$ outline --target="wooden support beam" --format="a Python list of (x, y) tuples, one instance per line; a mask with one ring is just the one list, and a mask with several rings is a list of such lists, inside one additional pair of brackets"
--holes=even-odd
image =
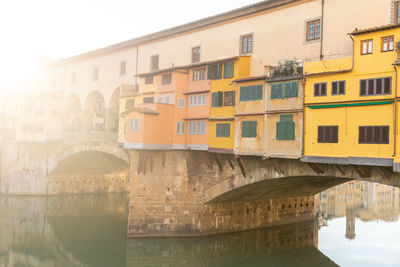
[(352, 165), (354, 169), (358, 174), (361, 178), (367, 178), (371, 176), (371, 173), (366, 169), (361, 166), (357, 165)]
[(387, 180), (391, 180), (393, 178), (393, 174), (388, 174), (383, 167), (378, 167), (378, 168), (381, 173)]
[(324, 167), (322, 167), (315, 163), (307, 163), (313, 170), (316, 174), (324, 174), (325, 172), (323, 168)]
[(339, 169), (340, 174), (341, 172), (343, 176), (344, 175), (347, 174), (345, 172), (340, 165), (336, 164), (333, 165), (335, 166), (338, 171)]
[(240, 157), (237, 157), (236, 159), (243, 175), (246, 179), (247, 175), (247, 170), (244, 164), (244, 163)]
[(161, 154), (162, 152), (162, 167), (164, 168), (165, 167), (166, 157), (166, 151), (162, 151)]
[(155, 160), (154, 153), (155, 155), (154, 151), (151, 151), (150, 154), (150, 172), (153, 172), (154, 158)]
[(278, 174), (283, 175), (284, 175), (284, 172), (275, 161), (274, 159), (270, 158), (270, 161), (272, 165), (276, 172), (278, 172)]
[(233, 171), (234, 169), (234, 164), (232, 163), (229, 155), (227, 155), (226, 158), (229, 164), (232, 169)]
[(219, 158), (217, 153), (213, 153), (215, 154), (215, 160), (219, 169), (222, 174), (223, 171), (223, 166)]
[(201, 157), (210, 169), (212, 169), (212, 164), (208, 158), (206, 154), (206, 152), (202, 151), (198, 152), (200, 153), (200, 157)]

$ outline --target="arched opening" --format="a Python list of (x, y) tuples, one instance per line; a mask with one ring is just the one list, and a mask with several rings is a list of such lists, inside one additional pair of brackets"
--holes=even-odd
[(113, 93), (111, 97), (109, 107), (110, 107), (109, 116), (109, 130), (113, 132), (118, 132), (119, 122), (119, 105), (120, 91), (120, 87), (118, 87)]
[(66, 106), (64, 113), (64, 124), (65, 130), (69, 132), (80, 131), (81, 129), (81, 124), (82, 120), (81, 115), (81, 104), (79, 99), (77, 95), (76, 94), (72, 94), (68, 97), (67, 101)]
[(103, 96), (97, 91), (92, 91), (88, 96), (86, 99), (85, 104), (85, 109), (86, 111), (85, 118), (88, 130), (103, 131), (105, 130), (105, 102)]

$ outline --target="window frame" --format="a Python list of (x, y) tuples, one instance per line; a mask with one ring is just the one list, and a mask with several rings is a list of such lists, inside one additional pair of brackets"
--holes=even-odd
[(146, 85), (151, 84), (155, 83), (154, 82), (154, 75), (146, 75), (145, 78), (145, 83)]
[[(360, 79), (359, 86), (359, 95), (360, 97), (369, 96), (390, 95), (392, 94), (392, 77), (388, 76), (390, 77), (383, 77), (367, 79)], [(382, 93), (376, 93), (377, 87), (377, 80), (382, 80), (381, 88), (380, 89)], [(387, 93), (385, 93), (385, 89), (386, 79), (389, 79), (389, 86), (390, 84), (389, 92)], [(370, 89), (369, 87), (370, 85), (370, 81), (372, 81), (373, 79), (373, 91), (375, 91), (371, 94), (369, 93)], [(365, 94), (362, 94), (362, 85), (364, 81), (365, 83)]]
[[(189, 107), (205, 106), (207, 102), (206, 95), (207, 94), (193, 94), (189, 96)], [(198, 104), (196, 100), (197, 96), (199, 98), (199, 102)]]
[(153, 71), (158, 71), (159, 69), (159, 56), (157, 53), (156, 55), (152, 55), (150, 58), (150, 70)]
[(177, 104), (178, 108), (185, 108), (186, 104), (186, 102), (185, 98), (178, 98), (178, 106)]
[[(373, 125), (375, 126), (359, 126), (359, 131), (358, 144), (390, 144), (390, 126), (388, 125), (377, 125), (379, 126)], [(380, 133), (380, 141), (376, 142), (375, 138), (376, 130), (377, 129), (379, 129)], [(371, 140), (369, 143), (367, 133), (368, 135), (368, 129), (371, 129), (371, 133), (373, 135), (369, 138), (371, 138)], [(365, 141), (363, 140), (361, 140), (361, 129), (365, 129), (364, 136)], [(387, 139), (388, 140), (383, 140), (384, 130), (385, 128), (387, 131), (386, 135)]]
[(140, 123), (138, 118), (130, 118), (129, 123), (129, 132), (138, 132), (140, 128)]
[[(306, 22), (306, 41), (313, 41), (320, 40), (321, 36), (321, 19), (320, 18), (316, 19), (310, 20)], [(316, 29), (315, 25), (317, 25), (318, 23), (319, 31), (318, 37), (316, 37)], [(308, 38), (310, 37), (310, 25), (313, 25), (312, 36), (312, 38)]]
[(193, 135), (204, 135), (206, 132), (206, 125), (205, 120), (198, 120), (196, 121), (189, 121), (189, 127), (188, 134)]
[[(313, 95), (314, 97), (318, 97), (327, 96), (327, 92), (328, 90), (327, 86), (327, 82), (322, 82), (320, 83), (314, 83), (314, 90)], [(322, 85), (325, 84), (325, 94), (322, 94), (321, 92), (322, 90), (321, 85)], [(319, 93), (320, 94), (316, 94), (316, 88), (317, 84), (319, 87), (318, 91)]]
[(400, 1), (398, 1), (394, 3), (394, 23), (396, 24), (400, 23)]
[[(242, 86), (241, 85), (239, 94), (240, 92), (239, 100), (240, 102), (251, 101), (262, 101), (264, 97), (264, 88), (263, 84), (255, 84), (257, 85), (252, 85)], [(260, 91), (261, 91), (261, 95), (258, 95), (259, 89), (260, 88), (261, 88)], [(253, 89), (255, 92), (255, 97), (253, 97)], [(249, 96), (246, 94), (250, 93)], [(246, 91), (249, 90), (249, 92)]]
[[(389, 52), (394, 51), (394, 45), (395, 47), (394, 40), (394, 35), (389, 36), (381, 37), (381, 52)], [(383, 45), (385, 40), (387, 41), (387, 48), (385, 51)], [(390, 39), (392, 39), (393, 40), (392, 49), (390, 49)]]
[(231, 126), (231, 124), (229, 123), (217, 123), (216, 126), (216, 137), (219, 138), (230, 138)]
[[(248, 33), (240, 36), (240, 53), (241, 55), (245, 54), (249, 54), (253, 53), (254, 49), (254, 34), (252, 33)], [(250, 44), (250, 50), (249, 47), (249, 42)], [(245, 45), (246, 43), (246, 47)], [(247, 49), (244, 49), (245, 48)]]
[[(283, 141), (291, 141), (295, 140), (295, 134), (296, 132), (295, 127), (295, 123), (293, 120), (293, 114), (283, 114), (281, 115), (280, 116), (280, 121), (277, 121), (276, 124), (276, 140)], [(287, 131), (288, 129), (286, 128), (291, 127), (292, 127), (293, 132), (290, 133), (290, 136), (284, 134), (282, 135), (279, 134), (281, 129)]]
[[(223, 94), (223, 106), (235, 106), (235, 92), (234, 90), (232, 91), (224, 91)], [(229, 99), (229, 93), (231, 96), (230, 102)]]
[(172, 74), (170, 73), (166, 73), (168, 74), (163, 74), (161, 78), (161, 84), (164, 85), (168, 85), (172, 83)]
[[(332, 81), (331, 84), (331, 94), (332, 96), (337, 95), (345, 95), (346, 91), (346, 82), (345, 80), (342, 80), (338, 81)], [(344, 83), (343, 93), (340, 93), (340, 84), (343, 83)], [(337, 89), (336, 87), (337, 93), (334, 93), (333, 90), (334, 84), (337, 84)]]
[(186, 122), (184, 121), (176, 121), (176, 129), (175, 134), (180, 135), (184, 135), (186, 132)]
[[(339, 126), (337, 125), (318, 125), (317, 130), (317, 143), (328, 144), (338, 144), (339, 142)], [(337, 131), (336, 136), (337, 139), (334, 139), (333, 136), (332, 131), (330, 134), (331, 139), (327, 140), (326, 131), (330, 130), (329, 129), (335, 130)], [(323, 134), (324, 135), (320, 136), (320, 129), (322, 130)]]
[[(369, 55), (373, 54), (373, 39), (368, 39), (364, 40), (361, 40), (360, 43), (360, 54), (363, 55)], [(364, 53), (363, 48), (363, 44), (366, 43), (367, 43), (367, 49), (366, 53)], [(371, 44), (371, 52), (369, 52), (370, 50), (369, 44)]]
[(206, 76), (207, 68), (205, 67), (200, 67), (202, 68), (197, 68), (192, 70), (192, 81), (199, 81), (206, 80), (207, 74)]
[[(241, 124), (241, 137), (244, 138), (257, 138), (257, 134), (258, 122), (256, 121), (242, 121)], [(252, 126), (252, 128), (255, 124), (255, 135), (251, 133), (254, 133), (252, 132), (248, 132), (250, 131), (249, 127)], [(246, 133), (244, 130), (245, 130), (246, 127), (248, 129)]]
[[(197, 63), (201, 62), (201, 46), (195, 46), (191, 48), (191, 63)], [(196, 54), (196, 50), (198, 50), (197, 52)]]

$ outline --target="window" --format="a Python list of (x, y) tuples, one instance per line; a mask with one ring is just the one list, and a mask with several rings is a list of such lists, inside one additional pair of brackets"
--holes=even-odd
[(129, 99), (125, 100), (125, 109), (129, 109), (135, 106), (135, 99)]
[(394, 36), (390, 36), (386, 37), (382, 37), (381, 39), (382, 45), (381, 43), (381, 48), (382, 52), (393, 51), (394, 49)]
[(185, 108), (185, 99), (183, 98), (179, 98), (178, 101), (178, 108)]
[(257, 121), (243, 121), (242, 124), (242, 137), (245, 138), (256, 138), (257, 136)]
[(194, 69), (193, 72), (192, 81), (196, 81), (205, 80), (205, 74), (206, 70), (205, 68), (201, 68), (199, 69)]
[(361, 55), (363, 55), (372, 54), (373, 50), (373, 43), (372, 39), (368, 40), (365, 40), (361, 41)]
[(221, 79), (222, 77), (222, 64), (216, 64), (214, 65), (209, 65), (208, 67), (207, 76), (208, 80), (214, 80)]
[(293, 115), (289, 114), (291, 115), (280, 115), (280, 120), (276, 125), (276, 139), (279, 140), (294, 140), (295, 138), (295, 124), (293, 121)]
[(293, 97), (297, 97), (298, 95), (298, 82), (287, 82), (285, 83), (276, 83), (271, 85), (271, 99), (286, 98)]
[(196, 46), (198, 47), (193, 47), (192, 50), (192, 63), (196, 63), (200, 62), (200, 55), (201, 51), (200, 46)]
[(135, 132), (139, 131), (139, 119), (135, 118), (131, 118), (129, 122), (129, 128), (130, 132)]
[(166, 104), (170, 104), (170, 96), (168, 95), (166, 96), (165, 97), (165, 102)]
[(314, 96), (326, 96), (327, 94), (327, 89), (326, 91), (327, 86), (327, 83), (315, 83), (314, 86)]
[(228, 123), (217, 123), (216, 126), (216, 137), (230, 137), (230, 124)]
[(395, 23), (400, 23), (400, 2), (396, 2), (398, 3), (395, 3), (395, 9), (394, 7), (395, 17), (394, 15), (395, 19)]
[(176, 134), (182, 135), (185, 134), (186, 127), (186, 123), (184, 122), (176, 122)]
[(212, 107), (222, 107), (223, 105), (223, 92), (220, 91), (212, 93)]
[(380, 95), (387, 94), (391, 94), (391, 86), (392, 82), (391, 81), (391, 77), (383, 77), (385, 78), (366, 79), (360, 80), (360, 96)]
[(262, 100), (263, 96), (263, 86), (261, 85), (255, 85), (253, 86), (248, 86), (240, 87), (240, 101), (247, 101)]
[(205, 121), (190, 121), (189, 124), (189, 134), (205, 134)]
[(99, 68), (97, 67), (93, 69), (92, 74), (92, 79), (93, 81), (97, 81), (99, 77)]
[(318, 126), (318, 143), (338, 143), (338, 126)]
[(331, 95), (344, 95), (345, 93), (345, 81), (334, 81), (333, 83), (332, 81), (332, 86)]
[(225, 63), (224, 66), (224, 78), (232, 78), (234, 75), (234, 63)]
[(252, 53), (253, 49), (253, 36), (252, 34), (248, 34), (240, 37), (240, 52), (241, 54), (248, 53)]
[(317, 40), (320, 39), (320, 20), (318, 19), (319, 20), (315, 20), (307, 22), (307, 33), (306, 31), (307, 36), (306, 36), (307, 41)]
[(235, 104), (235, 91), (226, 91), (228, 92), (224, 92), (224, 106), (234, 106)]
[(170, 84), (171, 84), (172, 75), (170, 74), (164, 74), (166, 75), (162, 75), (162, 83), (163, 85)]
[(71, 83), (73, 86), (76, 82), (76, 73), (74, 72), (72, 73), (71, 74)]
[(152, 56), (151, 57), (151, 71), (157, 71), (159, 68), (159, 57), (158, 55), (154, 55)]
[(145, 104), (154, 103), (154, 97), (144, 97), (143, 100), (144, 105)]
[(145, 76), (145, 84), (153, 84), (154, 76), (152, 75), (149, 75)]
[(200, 94), (196, 95), (191, 95), (189, 99), (189, 106), (202, 106), (206, 105), (206, 95), (204, 94)]
[(120, 75), (123, 76), (126, 74), (126, 61), (122, 61), (124, 62), (120, 62)]
[(158, 98), (158, 103), (163, 103), (163, 98), (164, 97), (160, 96)]
[(359, 129), (359, 144), (389, 144), (389, 126), (360, 126)]

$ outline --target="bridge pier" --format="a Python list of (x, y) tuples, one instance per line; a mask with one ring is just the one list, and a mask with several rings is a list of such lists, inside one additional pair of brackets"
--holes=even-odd
[[(246, 180), (251, 184), (253, 177), (244, 177), (241, 168), (232, 155), (219, 155), (197, 151), (138, 151), (130, 150), (131, 165), (130, 194), (128, 225), (128, 236), (133, 238), (138, 237), (162, 237), (195, 236), (232, 232), (261, 228), (269, 226), (310, 220), (314, 219), (318, 200), (313, 194), (291, 197), (244, 199), (236, 196), (229, 200), (215, 202), (207, 200), (207, 190), (228, 179)], [(249, 169), (252, 174), (255, 165), (264, 165), (263, 159), (254, 157), (242, 162), (249, 165)]]

